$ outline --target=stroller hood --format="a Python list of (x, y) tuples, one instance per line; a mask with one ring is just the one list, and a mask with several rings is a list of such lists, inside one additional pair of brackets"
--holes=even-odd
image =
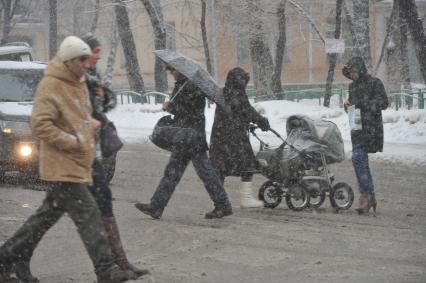
[(287, 141), (298, 149), (308, 152), (322, 152), (324, 155), (328, 164), (342, 161), (345, 159), (343, 139), (339, 130), (335, 123), (325, 120), (313, 120), (306, 116), (300, 115), (292, 115), (287, 120), (286, 128), (288, 139)]

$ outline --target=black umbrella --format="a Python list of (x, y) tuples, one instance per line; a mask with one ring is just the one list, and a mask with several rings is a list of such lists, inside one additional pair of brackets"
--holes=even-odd
[(198, 87), (206, 96), (212, 100), (217, 104), (224, 106), (224, 102), (223, 93), (221, 89), (215, 81), (207, 71), (203, 69), (201, 65), (195, 61), (181, 54), (174, 51), (165, 49), (166, 50), (155, 50), (154, 54), (169, 66), (173, 68), (177, 71), (183, 75), (190, 81)]

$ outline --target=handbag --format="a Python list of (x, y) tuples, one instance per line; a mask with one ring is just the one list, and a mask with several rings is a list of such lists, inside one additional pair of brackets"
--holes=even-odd
[(123, 147), (123, 143), (120, 139), (117, 132), (115, 125), (111, 121), (107, 120), (106, 122), (102, 124), (102, 126), (100, 130), (100, 146), (101, 152), (103, 157), (107, 158), (115, 154)]
[(196, 146), (199, 134), (196, 130), (192, 128), (188, 128), (177, 126), (171, 115), (167, 115), (159, 119), (153, 130), (152, 135), (149, 136), (150, 140), (157, 146), (163, 149), (170, 151), (190, 150), (192, 148)]

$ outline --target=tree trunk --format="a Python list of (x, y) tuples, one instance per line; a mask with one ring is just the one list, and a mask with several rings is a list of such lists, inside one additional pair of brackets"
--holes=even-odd
[(56, 54), (57, 50), (57, 0), (49, 0), (49, 59), (53, 58)]
[(274, 71), (272, 77), (271, 88), (274, 93), (277, 94), (279, 99), (283, 99), (281, 76), (282, 74), (282, 67), (284, 59), (286, 44), (286, 19), (285, 12), (286, 0), (281, 0), (278, 5), (277, 12), (278, 24), (279, 36), (277, 41), (275, 58)]
[(369, 0), (353, 0), (353, 8), (354, 6), (353, 12), (354, 18), (353, 25), (356, 37), (357, 43), (356, 45), (359, 50), (359, 53), (364, 60), (368, 69), (371, 70), (371, 58), (370, 35), (370, 31), (369, 8)]
[(414, 0), (398, 0), (402, 18), (408, 23), (408, 27), (411, 34), (415, 43), (416, 53), (419, 63), (424, 82), (426, 82), (426, 36), (423, 27), (422, 21), (419, 17), (416, 5)]
[(401, 10), (399, 8), (399, 13), (398, 17), (399, 21), (400, 45), (400, 51), (401, 73), (401, 81), (405, 88), (409, 88), (411, 87), (410, 82), (410, 74), (409, 76), (410, 70), (409, 66), (408, 43), (408, 28), (407, 23), (403, 17)]
[[(326, 82), (325, 92), (323, 105), (326, 107), (330, 107), (330, 100), (332, 93), (332, 85), (334, 78), (334, 72), (337, 60), (337, 54), (335, 53), (331, 53), (333, 54), (329, 54), (328, 58), (329, 62), (329, 67)], [(343, 0), (337, 0), (336, 3), (336, 19), (335, 38), (338, 39), (340, 38), (341, 30), (341, 16), (342, 10)]]
[(8, 42), (9, 35), (13, 27), (12, 23), (12, 19), (15, 13), (16, 8), (19, 4), (19, 0), (14, 0), (16, 1), (10, 0), (2, 0), (3, 12), (3, 21), (2, 34), (2, 38), (0, 42), (0, 44), (4, 44)]
[(407, 27), (404, 20), (402, 19), (398, 1), (394, 0), (394, 5), (393, 9), (395, 12), (391, 20), (392, 23), (391, 30), (386, 50), (387, 74), (387, 82), (386, 87), (388, 91), (396, 92), (401, 90), (401, 86), (408, 87), (409, 81), (408, 53), (407, 46)]
[(123, 0), (114, 0), (114, 7), (119, 34), (125, 58), (128, 81), (131, 89), (137, 92), (143, 93), (145, 91), (143, 78), (142, 78), (136, 52), (136, 47), (130, 25), (126, 4)]
[(107, 64), (103, 79), (103, 83), (106, 87), (111, 88), (113, 75), (114, 67), (116, 56), (117, 51), (119, 43), (119, 37), (118, 32), (117, 25), (114, 21), (111, 38), (110, 50), (107, 61)]
[(381, 49), (380, 54), (375, 66), (374, 70), (374, 74), (378, 74), (377, 73), (385, 55), (386, 55), (386, 47), (388, 44), (388, 40), (389, 42), (390, 35), (393, 31), (393, 28), (394, 16), (396, 13), (396, 9), (395, 0), (393, 5), (391, 13), (389, 17), (389, 20), (386, 27), (386, 32)]
[(213, 77), (213, 73), (210, 55), (208, 41), (207, 37), (206, 20), (206, 2), (205, 0), (201, 0), (201, 6), (202, 4), (201, 11), (201, 22), (200, 20), (202, 38), (203, 42), (204, 50), (206, 61), (207, 70)]
[[(160, 1), (158, 0), (141, 0), (150, 18), (151, 23), (154, 33), (154, 44), (156, 50), (163, 49), (167, 48), (166, 41), (166, 30), (164, 24), (162, 11)], [(162, 92), (166, 92), (168, 89), (167, 75), (164, 63), (160, 59), (156, 57), (155, 60), (155, 90)]]
[(263, 23), (261, 20), (262, 16), (260, 10), (260, 5), (258, 0), (247, 0), (248, 16), (251, 19), (249, 23), (249, 31), (250, 53), (252, 64), (254, 81), (254, 85), (256, 96), (268, 99), (273, 99), (273, 94), (271, 88), (271, 79), (273, 71), (273, 63), (271, 53), (264, 36), (265, 32), (264, 33)]
[(94, 10), (95, 8), (95, 13), (94, 15), (92, 24), (90, 30), (93, 34), (95, 33), (97, 26), (98, 19), (99, 15), (100, 5), (100, 0), (96, 0)]

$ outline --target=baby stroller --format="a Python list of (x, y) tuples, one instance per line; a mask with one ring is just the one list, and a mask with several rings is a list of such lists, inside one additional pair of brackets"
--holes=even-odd
[(343, 161), (345, 157), (343, 141), (339, 130), (335, 124), (329, 121), (321, 120), (315, 121), (305, 116), (294, 115), (287, 119), (286, 130), (288, 135), (285, 141), (275, 130), (269, 129), (283, 142), (278, 148), (272, 148), (255, 134), (256, 126), (251, 127), (250, 132), (260, 141), (260, 149), (256, 156), (259, 165), (260, 173), (269, 179), (259, 188), (259, 199), (263, 201), (265, 207), (274, 208), (279, 205), (284, 197), (289, 208), (296, 211), (300, 211), (307, 207), (319, 208), (324, 202), (328, 193), (330, 202), (335, 211), (350, 209), (353, 202), (354, 194), (352, 188), (344, 182), (333, 184), (335, 178), (326, 165)]

